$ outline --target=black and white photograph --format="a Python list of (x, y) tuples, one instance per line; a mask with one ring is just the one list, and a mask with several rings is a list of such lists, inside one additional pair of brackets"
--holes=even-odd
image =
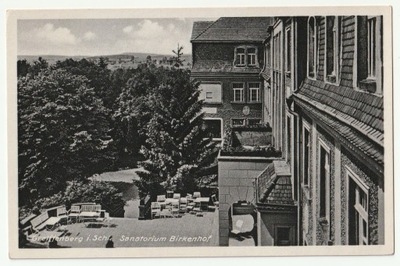
[(237, 9), (197, 9), (146, 10), (124, 9), (119, 15), (118, 11), (92, 10), (86, 17), (85, 10), (11, 10), (8, 17), (8, 64), (12, 70), (8, 75), (9, 125), (14, 130), (9, 175), (10, 242), (11, 258), (44, 257), (48, 251), (56, 258), (69, 256), (88, 257), (95, 253), (101, 256), (147, 256), (232, 255), (239, 250), (258, 256), (279, 254), (294, 255), (340, 254), (345, 255), (392, 254), (394, 249), (392, 94), (392, 16), (390, 6), (347, 8), (254, 8), (243, 12)]

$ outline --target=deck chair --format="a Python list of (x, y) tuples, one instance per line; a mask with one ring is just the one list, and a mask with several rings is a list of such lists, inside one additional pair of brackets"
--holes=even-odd
[(157, 201), (160, 205), (162, 209), (165, 208), (166, 204), (166, 196), (164, 195), (158, 195), (157, 197)]
[(173, 195), (173, 199), (178, 199), (178, 201), (181, 197), (181, 194), (179, 193), (174, 193)]
[(76, 221), (75, 222), (79, 220), (79, 216), (81, 211), (81, 209), (79, 205), (72, 205), (70, 210), (68, 214), (68, 223), (71, 223), (72, 221)]
[(182, 199), (181, 197), (179, 201), (180, 205), (179, 206), (180, 212), (186, 212), (187, 210), (187, 208), (188, 204), (187, 206), (188, 201), (186, 197), (182, 197)]
[(172, 202), (171, 209), (171, 213), (175, 218), (175, 215), (179, 215), (180, 208), (179, 205), (179, 201), (175, 201), (177, 202)]
[(193, 195), (193, 199), (200, 198), (201, 197), (201, 193), (199, 192), (194, 192)]
[(152, 202), (151, 205), (151, 219), (154, 219), (156, 217), (160, 217), (161, 210), (161, 206), (159, 202)]

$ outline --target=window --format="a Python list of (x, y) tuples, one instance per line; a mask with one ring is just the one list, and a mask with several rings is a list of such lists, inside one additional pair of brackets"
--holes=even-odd
[(280, 226), (276, 228), (276, 246), (288, 246), (292, 245), (291, 240), (291, 227), (282, 227)]
[(256, 64), (256, 49), (254, 48), (248, 48), (247, 51), (247, 62), (249, 66), (255, 66)]
[(329, 183), (330, 175), (330, 159), (329, 150), (326, 146), (322, 144), (320, 139), (320, 151), (319, 156), (320, 154), (319, 163), (319, 199), (320, 203), (319, 210), (320, 218), (327, 218), (329, 215), (329, 207), (330, 197), (329, 193), (330, 189)]
[(245, 119), (243, 118), (237, 118), (235, 119), (236, 118), (232, 119), (232, 126), (244, 126), (245, 124)]
[(314, 17), (310, 17), (308, 23), (308, 42), (307, 40), (308, 46), (307, 56), (308, 68), (308, 77), (311, 78), (316, 78), (316, 72), (317, 54), (317, 50), (316, 25), (316, 21)]
[(326, 19), (326, 79), (328, 82), (335, 83), (338, 81), (338, 75), (340, 59), (341, 35), (341, 25), (339, 17), (335, 16), (328, 16)]
[(355, 73), (357, 82), (356, 86), (360, 89), (373, 93), (381, 94), (383, 92), (382, 88), (383, 74), (383, 46), (382, 42), (383, 38), (382, 31), (382, 16), (358, 16), (356, 21), (357, 29), (357, 68)]
[(199, 99), (203, 100), (207, 103), (221, 103), (222, 101), (222, 91), (221, 84), (203, 83), (201, 83), (199, 87), (199, 89), (201, 92), (199, 98)]
[(310, 127), (305, 124), (303, 124), (303, 148), (302, 146), (303, 154), (303, 183), (306, 187), (307, 186), (309, 185), (310, 167)]
[(217, 119), (208, 118), (204, 118), (203, 122), (204, 128), (204, 130), (208, 132), (213, 139), (221, 139), (222, 137), (222, 119), (217, 118)]
[(245, 64), (245, 48), (237, 48), (236, 61), (236, 65), (239, 66), (244, 66)]
[(286, 52), (285, 63), (285, 71), (290, 74), (291, 70), (291, 29), (289, 26), (286, 30), (285, 47)]
[(233, 83), (234, 101), (235, 102), (243, 102), (244, 100), (244, 83)]
[(349, 245), (369, 245), (368, 236), (368, 187), (366, 187), (356, 175), (347, 169), (349, 200), (348, 221)]
[(251, 102), (259, 102), (260, 100), (260, 83), (249, 83), (250, 103)]
[(368, 77), (370, 78), (374, 78), (376, 74), (376, 60), (375, 56), (376, 50), (375, 51), (376, 43), (376, 17), (371, 17), (373, 18), (368, 18), (367, 24), (368, 36), (368, 45), (367, 43), (368, 49)]
[(261, 123), (261, 119), (255, 119), (249, 118), (248, 121), (248, 125), (251, 126), (257, 125)]
[(257, 47), (251, 46), (241, 46), (235, 48), (235, 60), (234, 65), (237, 66), (241, 67), (248, 66), (253, 67), (258, 65), (257, 58)]

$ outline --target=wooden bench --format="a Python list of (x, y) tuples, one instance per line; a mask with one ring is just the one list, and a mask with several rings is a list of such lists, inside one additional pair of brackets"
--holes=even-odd
[(49, 218), (48, 212), (47, 211), (42, 213), (30, 221), (32, 228), (33, 231), (40, 231), (44, 229), (47, 225), (46, 222)]

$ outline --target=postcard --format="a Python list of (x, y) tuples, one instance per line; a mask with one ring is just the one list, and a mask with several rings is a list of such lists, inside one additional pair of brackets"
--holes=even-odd
[(392, 8), (383, 6), (358, 7), (212, 8), (92, 10), (8, 10), (7, 15), (9, 186), (9, 249), (11, 258), (168, 257), (335, 255), (389, 255), (394, 253), (393, 125), (392, 38)]

